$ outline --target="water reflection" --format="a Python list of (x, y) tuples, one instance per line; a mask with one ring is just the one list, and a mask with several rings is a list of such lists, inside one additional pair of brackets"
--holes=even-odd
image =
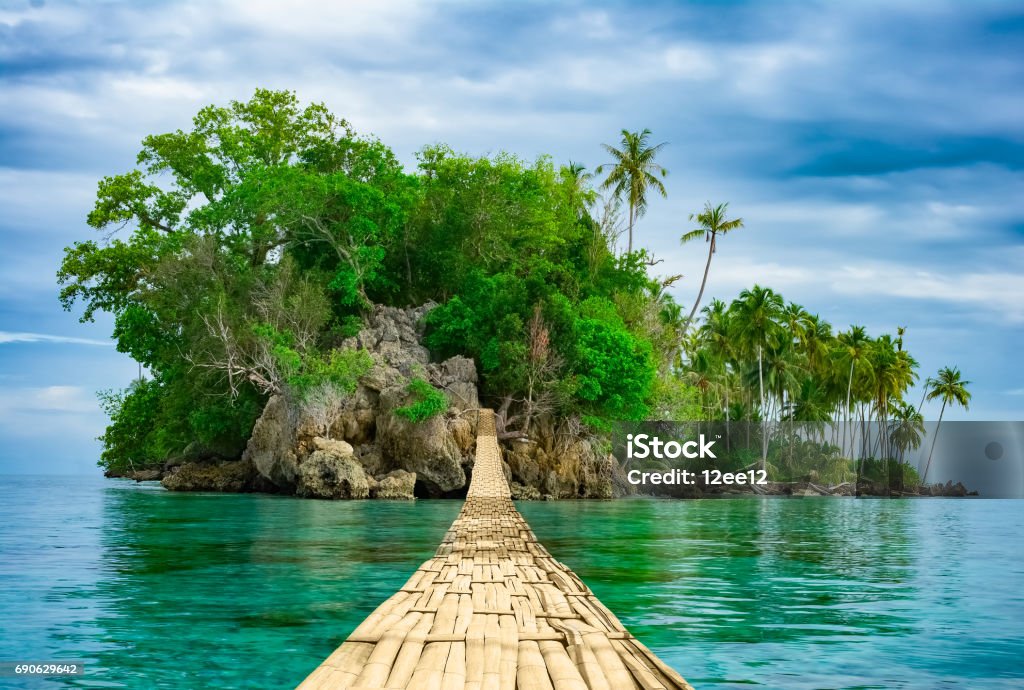
[(325, 502), (261, 496), (183, 495), (154, 491), (127, 491), (119, 488), (105, 491), (98, 577), (92, 596), (103, 602), (102, 611), (88, 627), (71, 633), (81, 644), (99, 635), (109, 646), (95, 655), (89, 677), (68, 683), (78, 687), (218, 687), (251, 688), (290, 687), (312, 669), (379, 603), (403, 583), (417, 563), (429, 557), (459, 507), (455, 502), (425, 502), (407, 505), (359, 502)]
[[(752, 683), (785, 688), (928, 688), (954, 678), (971, 679), (968, 686), (984, 688), (1019, 687), (1024, 672), (1012, 660), (1024, 651), (1024, 601), (1019, 588), (1024, 561), (1016, 550), (1008, 564), (1006, 553), (983, 565), (1001, 539), (1018, 543), (1024, 522), (1024, 502), (846, 500), (828, 498), (696, 501), (628, 501), (586, 505), (563, 503), (522, 509), (553, 554), (573, 567), (636, 635), (681, 671), (697, 687), (741, 687)], [(560, 529), (573, 512), (586, 515), (591, 525), (586, 543)], [(988, 574), (1007, 568), (1013, 571), (1015, 585), (1002, 581), (987, 586)], [(632, 588), (620, 586), (637, 553), (643, 553), (644, 570), (631, 572)], [(645, 531), (627, 529), (632, 521), (645, 523)]]
[[(1022, 687), (1024, 647), (1024, 555), (1017, 546), (1024, 531), (1024, 501), (806, 499), (640, 500), (520, 504), (520, 508), (551, 553), (574, 568), (630, 629), (699, 688), (922, 688), (952, 685), (983, 689)], [(5, 501), (0, 504), (0, 658), (85, 659), (91, 672), (81, 679), (24, 683), (4, 679), (2, 687), (229, 688), (290, 687), (320, 662), (365, 615), (403, 583), (415, 567), (430, 555), (461, 505), (456, 501), (380, 502), (317, 502), (265, 496), (180, 495), (117, 482), (59, 485), (50, 480), (0, 485)]]

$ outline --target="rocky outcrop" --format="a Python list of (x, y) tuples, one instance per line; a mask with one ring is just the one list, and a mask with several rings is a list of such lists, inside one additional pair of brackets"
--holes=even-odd
[(452, 433), (447, 427), (445, 417), (439, 416), (417, 423), (395, 415), (392, 409), (382, 411), (378, 418), (378, 445), (382, 454), (389, 459), (391, 466), (415, 473), (426, 495), (438, 497), (465, 488), (467, 484), (467, 477), (462, 466), (464, 456)]
[(373, 494), (375, 498), (393, 500), (410, 500), (415, 498), (415, 486), (417, 474), (402, 470), (395, 470), (382, 477), (379, 481)]
[(153, 469), (145, 469), (130, 471), (123, 476), (125, 476), (138, 482), (149, 481), (158, 481), (162, 479), (164, 475), (164, 471), (158, 467)]
[[(436, 305), (430, 303), (413, 309), (376, 306), (357, 335), (341, 342), (338, 347), (367, 350), (373, 363), (356, 388), (328, 415), (312, 413), (304, 404), (279, 395), (269, 398), (238, 464), (220, 463), (216, 451), (193, 444), (168, 470), (164, 485), (176, 490), (248, 490), (257, 485), (276, 492), (326, 499), (457, 497), (465, 494), (473, 465), (476, 436), (476, 410), (480, 407), (477, 372), (473, 359), (458, 356), (434, 363), (422, 342), (424, 316)], [(604, 497), (612, 496), (612, 464), (596, 441), (557, 431), (553, 420), (537, 423), (527, 439), (505, 443), (506, 473), (518, 499)], [(413, 378), (422, 378), (447, 395), (449, 412), (413, 423), (395, 411), (416, 401), (408, 391)]]
[[(505, 459), (511, 471), (512, 482), (521, 486), (535, 488), (541, 497), (562, 498), (610, 498), (614, 495), (613, 486), (614, 459), (602, 446), (598, 439), (569, 433), (558, 433), (553, 420), (544, 419), (537, 424), (528, 437), (509, 440), (504, 443)], [(532, 497), (532, 492), (523, 491), (523, 498)]]
[(511, 497), (515, 500), (540, 500), (543, 496), (535, 486), (525, 486), (517, 482), (512, 481), (510, 484)]
[[(432, 364), (428, 350), (421, 344), (423, 316), (435, 305), (429, 304), (410, 310), (379, 306), (369, 315), (358, 335), (342, 342), (339, 347), (365, 349), (374, 361), (370, 370), (325, 426), (308, 420), (300, 404), (290, 403), (282, 396), (272, 396), (256, 424), (243, 458), (251, 463), (258, 475), (283, 492), (319, 498), (412, 498), (417, 492), (427, 496), (445, 496), (464, 491), (468, 482), (464, 466), (469, 463), (475, 441), (475, 415), (463, 414), (479, 407), (476, 370), (473, 360), (461, 356)], [(446, 393), (451, 405), (450, 413), (416, 423), (395, 414), (396, 409), (411, 402), (407, 388), (410, 381), (419, 376)]]
[(294, 488), (297, 480), (299, 459), (295, 453), (296, 439), (296, 424), (295, 417), (286, 399), (282, 396), (273, 396), (268, 401), (260, 417), (255, 424), (252, 433), (242, 459), (251, 463), (259, 474), (274, 485), (286, 491)]
[(430, 364), (427, 368), (431, 382), (446, 393), (452, 405), (458, 409), (467, 410), (479, 409), (480, 405), (477, 386), (477, 374), (474, 361), (468, 358), (457, 356), (436, 364)]
[(300, 464), (296, 494), (305, 497), (332, 499), (364, 499), (370, 496), (371, 486), (376, 487), (376, 482), (369, 478), (354, 454), (352, 446), (344, 441), (316, 438), (314, 442), (315, 450)]
[(169, 490), (189, 492), (200, 491), (227, 492), (236, 493), (258, 491), (273, 492), (273, 487), (263, 481), (251, 463), (247, 459), (217, 463), (193, 462), (185, 462), (170, 469), (161, 480), (162, 485)]

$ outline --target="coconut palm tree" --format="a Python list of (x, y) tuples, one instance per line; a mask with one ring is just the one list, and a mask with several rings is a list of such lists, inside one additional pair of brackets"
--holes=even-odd
[(663, 142), (653, 146), (649, 145), (651, 131), (646, 128), (639, 132), (621, 131), (621, 149), (602, 143), (603, 148), (613, 157), (612, 162), (598, 166), (595, 170), (596, 174), (602, 174), (605, 168), (611, 168), (608, 176), (602, 184), (603, 188), (611, 188), (617, 196), (626, 198), (629, 210), (628, 219), (628, 242), (627, 253), (633, 252), (633, 228), (636, 220), (647, 211), (647, 192), (652, 188), (666, 198), (667, 191), (659, 178), (667, 175), (667, 171), (655, 162), (656, 156), (667, 143)]
[(897, 456), (898, 461), (902, 464), (907, 450), (915, 449), (920, 446), (925, 429), (923, 416), (910, 404), (899, 400), (894, 403), (892, 411), (892, 420), (889, 426), (889, 441)]
[(732, 339), (729, 308), (722, 300), (714, 299), (702, 310), (703, 322), (698, 334), (700, 346), (708, 351), (721, 365), (719, 372), (720, 379), (719, 386), (723, 396), (723, 406), (726, 422), (726, 442), (728, 447), (731, 421), (731, 408), (730, 391), (732, 383), (729, 367), (735, 365), (737, 352)]
[(897, 349), (897, 345), (889, 335), (882, 335), (873, 342), (868, 355), (873, 375), (869, 388), (879, 423), (879, 448), (882, 453), (888, 452), (888, 421), (890, 400), (901, 400), (905, 391), (918, 378), (914, 368), (917, 364), (904, 350)]
[(699, 307), (707, 281), (711, 261), (717, 247), (717, 235), (724, 235), (733, 230), (743, 227), (743, 218), (729, 219), (725, 218), (729, 203), (724, 203), (714, 207), (707, 201), (702, 213), (689, 215), (689, 220), (697, 222), (700, 227), (683, 234), (681, 238), (681, 245), (704, 236), (708, 246), (708, 256), (699, 292), (684, 326), (684, 332), (691, 322)]
[(583, 164), (569, 160), (569, 163), (561, 168), (560, 173), (561, 179), (569, 187), (570, 199), (576, 214), (578, 218), (582, 218), (588, 208), (597, 199), (597, 193), (591, 188), (590, 184), (593, 178), (593, 174), (589, 172)]
[(791, 398), (786, 417), (789, 421), (808, 423), (816, 423), (811, 425), (811, 429), (820, 429), (820, 423), (831, 421), (832, 415), (831, 403), (828, 399), (827, 392), (820, 382), (813, 376), (805, 376)]
[(806, 331), (810, 324), (811, 315), (801, 305), (790, 302), (784, 308), (780, 317), (780, 322), (788, 329), (793, 341), (802, 345), (805, 338)]
[(808, 314), (805, 318), (805, 324), (798, 334), (799, 343), (807, 360), (807, 366), (812, 375), (824, 382), (828, 379), (831, 372), (829, 357), (831, 350), (835, 343), (831, 325), (816, 314)]
[(683, 377), (684, 381), (696, 388), (700, 396), (701, 412), (700, 419), (714, 419), (716, 415), (709, 413), (708, 395), (715, 389), (720, 378), (719, 371), (722, 367), (722, 363), (712, 356), (707, 349), (698, 349), (690, 359), (688, 370)]
[[(835, 355), (838, 362), (842, 364), (849, 363), (846, 390), (846, 401), (845, 408), (846, 422), (843, 426), (843, 447), (845, 453), (845, 439), (850, 426), (853, 401), (852, 397), (855, 368), (858, 372), (858, 383), (867, 385), (872, 377), (868, 356), (872, 342), (863, 326), (851, 326), (850, 331), (839, 333), (836, 338), (837, 349)], [(851, 457), (853, 454), (854, 439), (851, 433)]]
[(942, 398), (942, 405), (933, 440), (924, 472), (921, 479), (923, 485), (926, 481), (943, 417), (947, 405), (960, 405), (967, 411), (971, 395), (966, 387), (972, 382), (961, 379), (961, 373), (958, 368), (943, 367), (938, 373), (936, 378), (932, 380), (931, 390), (927, 395), (928, 400)]
[(733, 315), (732, 321), (734, 336), (739, 347), (752, 357), (756, 352), (760, 404), (762, 420), (762, 448), (761, 469), (765, 469), (767, 452), (767, 437), (765, 425), (765, 406), (763, 361), (765, 349), (777, 341), (781, 328), (778, 321), (784, 307), (784, 301), (782, 297), (769, 288), (754, 285), (751, 289), (742, 291), (729, 308)]

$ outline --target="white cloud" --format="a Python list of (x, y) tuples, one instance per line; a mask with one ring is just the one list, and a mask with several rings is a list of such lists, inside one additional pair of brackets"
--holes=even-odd
[(833, 291), (853, 296), (874, 295), (920, 300), (932, 300), (973, 307), (1011, 322), (1024, 322), (1024, 273), (994, 271), (990, 272), (963, 272), (952, 269), (947, 273), (941, 274), (908, 264), (880, 263), (843, 264), (838, 271), (823, 270)]
[(98, 410), (98, 403), (94, 396), (81, 387), (66, 385), (56, 385), (44, 387), (19, 389), (15, 394), (19, 400), (19, 405), (26, 409), (47, 412), (91, 413)]
[(55, 416), (66, 417), (92, 416), (99, 413), (99, 405), (94, 394), (80, 386), (25, 386), (6, 388), (0, 387), (0, 414), (4, 419), (7, 427), (11, 426), (10, 417), (16, 414), (51, 417)]
[[(286, 35), (302, 41), (321, 39), (333, 41), (355, 41), (368, 44), (384, 39), (397, 40), (406, 36), (415, 28), (426, 13), (427, 4), (407, 0), (390, 0), (384, 3), (373, 0), (353, 0), (343, 3), (325, 3), (318, 0), (293, 0), (283, 3), (272, 0), (231, 0), (223, 4), (219, 19), (226, 24), (246, 27), (279, 35)], [(201, 9), (201, 16), (208, 17), (211, 6), (203, 1), (194, 6)]]
[(0, 331), (0, 344), (19, 343), (52, 343), (73, 344), (95, 346), (111, 346), (113, 341), (77, 337), (61, 336), (28, 332), (20, 332)]
[(42, 387), (0, 388), (0, 430), (6, 435), (21, 437), (47, 437), (58, 433), (63, 436), (76, 435), (86, 438), (94, 437), (102, 425), (103, 416), (96, 397), (83, 387), (66, 385)]

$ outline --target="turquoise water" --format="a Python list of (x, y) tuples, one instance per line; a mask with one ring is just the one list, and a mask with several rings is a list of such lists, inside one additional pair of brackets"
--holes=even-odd
[[(1024, 501), (940, 500), (739, 499), (691, 502), (647, 501), (528, 503), (519, 507), (552, 553), (577, 571), (634, 633), (699, 688), (1024, 688)], [(81, 678), (37, 680), (0, 678), (0, 688), (281, 688), (295, 685), (345, 638), (348, 632), (430, 555), (459, 508), (459, 501), (377, 502), (324, 502), (255, 495), (186, 495), (121, 480), (0, 477), (0, 660), (86, 661), (88, 672)]]

